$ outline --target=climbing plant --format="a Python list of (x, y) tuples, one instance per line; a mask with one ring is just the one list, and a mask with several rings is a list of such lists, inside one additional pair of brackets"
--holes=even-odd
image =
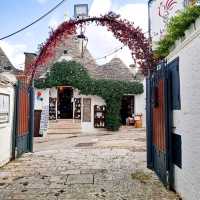
[(121, 101), (124, 94), (141, 94), (143, 91), (143, 84), (137, 81), (131, 82), (122, 81), (108, 80), (96, 80), (91, 78), (86, 70), (80, 64), (73, 61), (61, 61), (63, 62), (58, 62), (54, 64), (44, 80), (35, 81), (35, 86), (40, 89), (45, 88), (50, 88), (55, 86), (68, 85), (72, 86), (75, 88), (79, 89), (80, 93), (86, 95), (96, 95), (101, 97), (105, 100), (107, 107), (106, 121), (106, 125), (107, 129), (114, 131), (118, 130), (121, 124), (120, 115)]
[(99, 17), (90, 17), (83, 19), (71, 19), (61, 24), (56, 30), (51, 32), (50, 36), (47, 40), (42, 47), (40, 52), (36, 59), (29, 67), (26, 73), (33, 79), (39, 73), (47, 68), (49, 61), (54, 59), (56, 48), (65, 40), (76, 33), (77, 28), (81, 25), (87, 25), (93, 22), (97, 24), (95, 25), (106, 26), (109, 32), (110, 30), (116, 38), (130, 49), (133, 58), (138, 66), (140, 66), (141, 71), (145, 74), (147, 74), (149, 70), (152, 70), (155, 62), (149, 41), (144, 35), (143, 31), (139, 27), (135, 27), (134, 23), (119, 18), (120, 16), (112, 12), (111, 12), (106, 15)]
[(188, 7), (187, 7), (182, 11), (175, 16), (171, 18), (167, 27), (165, 36), (158, 42), (158, 46), (156, 50), (155, 51), (155, 56), (158, 58), (163, 58), (167, 56), (169, 54), (170, 50), (178, 39), (185, 36), (185, 32), (189, 27), (191, 24), (195, 22), (198, 17), (200, 17), (200, 7), (196, 6), (190, 6)]

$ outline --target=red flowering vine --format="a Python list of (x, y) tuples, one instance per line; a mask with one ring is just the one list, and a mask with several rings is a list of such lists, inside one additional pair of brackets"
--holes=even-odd
[(148, 71), (152, 70), (155, 62), (149, 41), (144, 35), (139, 27), (134, 28), (134, 23), (124, 20), (120, 19), (111, 13), (100, 17), (91, 17), (84, 19), (72, 19), (61, 24), (56, 30), (51, 33), (49, 38), (42, 48), (34, 63), (32, 63), (27, 72), (33, 79), (36, 73), (38, 73), (43, 69), (48, 67), (47, 65), (48, 61), (54, 57), (55, 53), (55, 47), (59, 46), (62, 42), (70, 36), (76, 33), (76, 28), (82, 24), (87, 25), (94, 22), (98, 25), (105, 26), (107, 27), (109, 31), (113, 32), (114, 36), (121, 42), (125, 45), (127, 45), (131, 51), (133, 59), (139, 64), (140, 68), (144, 75), (147, 75)]

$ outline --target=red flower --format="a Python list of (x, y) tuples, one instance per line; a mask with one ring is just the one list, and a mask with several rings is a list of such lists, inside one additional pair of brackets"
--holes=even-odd
[(113, 32), (114, 36), (121, 42), (129, 47), (132, 52), (133, 59), (139, 64), (142, 72), (146, 75), (148, 71), (153, 69), (155, 62), (149, 41), (144, 35), (139, 27), (134, 27), (134, 23), (130, 22), (126, 20), (119, 19), (110, 15), (107, 15), (99, 17), (92, 17), (84, 19), (76, 19), (67, 21), (61, 24), (56, 30), (51, 33), (49, 38), (41, 49), (40, 53), (35, 61), (31, 64), (27, 74), (31, 75), (32, 80), (37, 73), (38, 76), (42, 70), (48, 68), (48, 63), (54, 58), (55, 52), (55, 48), (66, 39), (71, 35), (75, 34), (78, 26), (82, 24), (88, 25), (90, 23), (95, 21), (96, 25), (106, 26), (109, 31)]

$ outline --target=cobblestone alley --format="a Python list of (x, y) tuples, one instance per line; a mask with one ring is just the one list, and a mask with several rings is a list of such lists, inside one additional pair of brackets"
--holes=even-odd
[(24, 155), (19, 159), (10, 163), (4, 167), (0, 169), (0, 199), (3, 200), (13, 199), (18, 200), (92, 200), (132, 200), (136, 199), (140, 200), (172, 200), (179, 199), (175, 194), (166, 190), (158, 180), (156, 176), (150, 171), (146, 169), (145, 130), (133, 130), (129, 128), (124, 128), (116, 133), (106, 132), (99, 134), (91, 135), (81, 135), (77, 134), (71, 135), (52, 135), (45, 139), (36, 139), (33, 153), (29, 153)]

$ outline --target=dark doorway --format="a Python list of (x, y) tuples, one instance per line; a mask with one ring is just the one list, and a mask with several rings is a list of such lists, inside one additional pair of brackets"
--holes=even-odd
[(72, 101), (73, 93), (73, 88), (71, 87), (66, 87), (62, 86), (64, 87), (59, 87), (58, 90), (58, 118), (63, 119), (72, 119), (73, 117), (73, 105)]
[(121, 110), (120, 112), (121, 116), (121, 121), (123, 125), (126, 125), (126, 120), (127, 118), (132, 116), (133, 113), (134, 115), (134, 96), (130, 95), (126, 95), (128, 96), (124, 96), (122, 99)]
[(42, 110), (35, 110), (34, 113), (34, 137), (41, 137), (40, 132), (40, 128), (41, 114)]

